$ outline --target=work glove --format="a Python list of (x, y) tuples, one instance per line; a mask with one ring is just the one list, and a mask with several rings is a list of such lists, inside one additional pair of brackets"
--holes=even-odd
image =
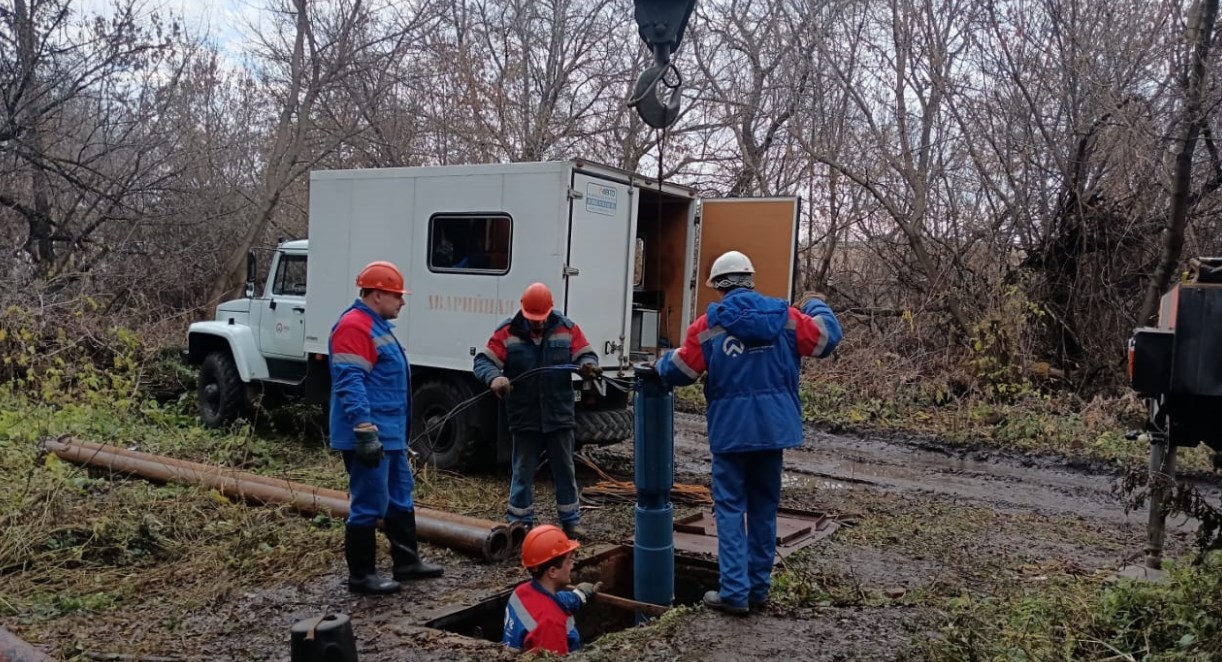
[(815, 300), (826, 301), (826, 296), (824, 293), (817, 291), (807, 291), (795, 305), (800, 310), (804, 310), (805, 306), (811, 301)]
[(589, 380), (596, 376), (601, 374), (602, 370), (597, 364), (591, 363), (583, 363), (578, 370), (583, 379)]
[(595, 584), (592, 584), (588, 582), (584, 582), (577, 585), (574, 589), (582, 599), (583, 604), (589, 601), (593, 596), (599, 592), (602, 583), (601, 581)]
[(354, 429), (355, 437), (355, 456), (358, 461), (371, 468), (378, 467), (384, 456), (384, 450), (379, 438), (378, 430), (374, 425), (367, 424)]
[(498, 376), (491, 381), (490, 386), (491, 390), (499, 397), (503, 397), (511, 393), (512, 387), (510, 380), (503, 376)]

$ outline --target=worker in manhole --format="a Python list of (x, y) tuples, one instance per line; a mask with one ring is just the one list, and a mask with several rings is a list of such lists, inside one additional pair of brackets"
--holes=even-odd
[[(350, 508), (345, 530), (345, 554), (349, 572), (348, 586), (353, 593), (388, 594), (399, 590), (401, 580), (442, 576), (444, 568), (421, 561), (418, 550), (413, 496), (414, 482), (406, 453), (410, 411), (410, 371), (406, 353), (393, 334), (391, 320), (395, 319), (404, 305), (405, 281), (399, 269), (389, 262), (379, 261), (368, 264), (355, 279), (360, 296), (341, 316), (330, 333), (329, 350), (332, 385), (329, 426), (331, 448), (340, 451), (349, 476)], [(376, 569), (376, 523), (381, 518), (390, 545), (393, 580), (379, 576)]]
[(714, 260), (706, 285), (715, 288), (723, 296), (689, 327), (683, 346), (662, 356), (656, 367), (662, 380), (672, 385), (690, 385), (707, 372), (704, 390), (707, 402), (708, 437), (712, 456), (712, 485), (718, 541), (720, 591), (707, 591), (702, 600), (709, 608), (740, 615), (767, 607), (774, 556), (784, 449), (800, 446), (804, 438), (799, 390), (800, 357), (829, 357), (841, 339), (841, 325), (821, 295), (807, 294), (795, 308), (785, 301), (755, 292), (755, 270), (748, 256), (732, 250)]
[(546, 451), (555, 485), (557, 516), (567, 536), (581, 540), (586, 534), (580, 525), (579, 498), (574, 462), (575, 408), (570, 366), (576, 365), (579, 373), (588, 381), (601, 373), (597, 356), (578, 324), (553, 310), (553, 294), (544, 283), (533, 283), (522, 294), (520, 311), (496, 329), (485, 347), (474, 359), (474, 375), (505, 401), (507, 422), (512, 436), (512, 474), (506, 519), (534, 526), (533, 483), (541, 452)]
[(512, 594), (506, 607), (503, 641), (506, 646), (517, 651), (543, 650), (562, 655), (580, 649), (581, 641), (572, 616), (600, 590), (601, 584), (580, 583), (572, 590), (563, 590), (569, 585), (579, 543), (570, 539), (560, 528), (553, 525), (542, 525), (531, 530), (524, 539), (521, 552), (522, 562), (532, 579), (519, 585)]

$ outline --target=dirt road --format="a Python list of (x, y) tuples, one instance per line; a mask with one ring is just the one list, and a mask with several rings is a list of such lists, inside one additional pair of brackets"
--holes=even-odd
[[(1143, 515), (1125, 514), (1123, 501), (1111, 493), (1120, 472), (1097, 464), (1072, 467), (1057, 459), (1014, 454), (992, 449), (962, 449), (932, 441), (886, 437), (834, 435), (811, 430), (803, 446), (786, 454), (785, 467), (790, 485), (801, 485), (800, 476), (811, 477), (814, 486), (825, 490), (863, 489), (940, 498), (963, 504), (986, 506), (1000, 513), (1029, 513), (1092, 518), (1122, 525), (1143, 521)], [(710, 461), (703, 416), (676, 413), (676, 471), (699, 475)], [(1217, 482), (1205, 481), (1193, 483), (1207, 494), (1219, 495)]]

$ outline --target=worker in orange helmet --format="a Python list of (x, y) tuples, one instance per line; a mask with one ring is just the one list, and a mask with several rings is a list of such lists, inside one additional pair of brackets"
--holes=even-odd
[(513, 438), (511, 482), (507, 518), (530, 526), (534, 524), (533, 483), (541, 452), (546, 450), (555, 483), (557, 515), (566, 535), (582, 539), (586, 534), (580, 526), (579, 497), (573, 458), (575, 417), (574, 396), (571, 373), (557, 366), (573, 366), (588, 381), (601, 373), (597, 355), (577, 324), (554, 310), (552, 293), (544, 283), (532, 283), (522, 294), (520, 311), (497, 327), (486, 346), (474, 359), (474, 375), (505, 401), (508, 426)]
[[(444, 568), (421, 561), (418, 551), (413, 496), (414, 483), (407, 456), (410, 409), (410, 368), (405, 351), (393, 334), (391, 320), (396, 318), (404, 305), (404, 295), (408, 294), (401, 271), (390, 262), (379, 261), (368, 264), (355, 279), (360, 296), (340, 317), (329, 337), (329, 354), (332, 385), (330, 404), (330, 447), (341, 452), (349, 476), (350, 510), (346, 523), (345, 554), (349, 571), (348, 588), (356, 593), (383, 594), (398, 592), (402, 580), (441, 576)], [(376, 569), (376, 523), (381, 518), (389, 542), (393, 564), (393, 580), (378, 576)]]
[(564, 590), (572, 580), (572, 572), (579, 543), (570, 539), (560, 528), (553, 525), (542, 525), (531, 530), (523, 541), (521, 562), (533, 579), (519, 585), (512, 594), (506, 608), (503, 642), (507, 647), (519, 651), (543, 650), (562, 655), (578, 650), (582, 643), (571, 616), (599, 592), (602, 584), (580, 583), (572, 590)]

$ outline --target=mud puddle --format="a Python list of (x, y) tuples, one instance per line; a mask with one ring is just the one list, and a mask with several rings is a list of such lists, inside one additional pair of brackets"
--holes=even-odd
[(827, 475), (820, 473), (808, 473), (798, 469), (784, 471), (782, 475), (782, 490), (799, 490), (803, 489), (820, 490), (846, 490), (851, 488), (849, 482), (831, 479)]

